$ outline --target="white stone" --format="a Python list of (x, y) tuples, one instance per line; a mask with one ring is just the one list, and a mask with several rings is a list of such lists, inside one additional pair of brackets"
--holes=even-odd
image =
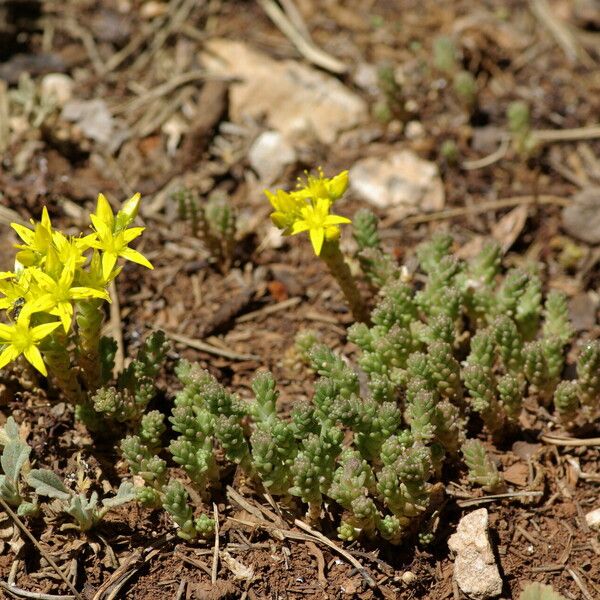
[(484, 600), (499, 596), (502, 590), (502, 582), (488, 535), (488, 512), (485, 507), (471, 512), (460, 519), (456, 533), (449, 538), (448, 546), (456, 555), (454, 566), (454, 574), (457, 585), (464, 594), (475, 600)]
[(316, 69), (294, 60), (275, 60), (240, 41), (224, 39), (208, 40), (201, 60), (210, 74), (238, 79), (230, 85), (229, 108), (231, 120), (241, 124), (246, 116), (257, 120), (264, 118), (269, 127), (278, 131), (293, 143), (299, 138), (315, 138), (326, 145), (335, 142), (340, 132), (351, 129), (366, 121), (368, 117), (368, 108), (366, 102), (348, 89), (338, 80)]
[(265, 131), (258, 136), (252, 145), (249, 151), (248, 156), (251, 167), (255, 170), (264, 185), (269, 185), (276, 181), (283, 174), (285, 167), (295, 163), (297, 159), (295, 150), (279, 131)]
[(85, 136), (93, 140), (107, 145), (111, 140), (113, 136), (113, 121), (112, 116), (104, 100), (99, 99), (85, 100), (73, 99), (66, 103), (63, 108), (61, 115), (63, 119), (76, 123)]
[(405, 129), (405, 135), (407, 139), (416, 139), (422, 137), (425, 133), (424, 126), (420, 121), (412, 120), (407, 123)]
[(584, 516), (589, 527), (596, 530), (600, 530), (600, 508), (598, 508), (589, 512)]
[(40, 86), (40, 91), (43, 96), (52, 96), (55, 100), (58, 106), (61, 108), (72, 98), (74, 82), (68, 75), (61, 73), (49, 73), (42, 78)]
[(410, 214), (440, 210), (444, 207), (445, 199), (443, 184), (436, 164), (422, 159), (410, 150), (399, 150), (383, 158), (370, 157), (358, 161), (350, 170), (350, 188), (360, 198), (382, 209), (390, 209), (388, 214), (400, 219)]

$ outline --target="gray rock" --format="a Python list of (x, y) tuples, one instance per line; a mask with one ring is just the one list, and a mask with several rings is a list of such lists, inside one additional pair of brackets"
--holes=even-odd
[(282, 134), (276, 131), (267, 131), (260, 134), (252, 145), (249, 151), (248, 156), (250, 164), (257, 174), (264, 185), (269, 185), (276, 181), (283, 174), (285, 167), (296, 162), (297, 158), (295, 150)]
[(257, 120), (264, 118), (268, 125), (282, 134), (293, 143), (298, 138), (315, 138), (327, 145), (335, 142), (340, 132), (351, 129), (367, 120), (368, 110), (366, 102), (336, 79), (297, 61), (289, 60), (277, 61), (242, 42), (225, 39), (214, 39), (206, 42), (202, 62), (210, 74), (237, 79), (230, 87), (229, 105), (231, 120), (240, 124), (246, 116)]
[(600, 243), (600, 187), (591, 187), (582, 190), (573, 197), (573, 204), (564, 208), (562, 214), (563, 227), (572, 237), (590, 244), (596, 244)]
[(361, 198), (380, 208), (389, 209), (388, 215), (400, 219), (410, 214), (440, 210), (444, 207), (445, 199), (443, 184), (436, 164), (422, 159), (410, 150), (400, 150), (388, 156), (384, 159), (371, 157), (360, 160), (350, 169), (350, 189)]
[(113, 135), (113, 121), (112, 116), (105, 102), (101, 99), (85, 100), (73, 99), (66, 103), (63, 108), (61, 115), (63, 119), (76, 123), (86, 137), (100, 143), (107, 144), (111, 139)]
[(454, 575), (458, 586), (463, 593), (474, 600), (483, 600), (500, 596), (503, 584), (495, 560), (488, 534), (488, 511), (484, 507), (466, 514), (459, 522), (456, 533), (449, 538), (448, 546), (456, 555), (454, 566)]

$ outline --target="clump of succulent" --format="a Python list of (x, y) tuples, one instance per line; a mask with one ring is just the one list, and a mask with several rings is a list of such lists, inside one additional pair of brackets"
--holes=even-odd
[(189, 223), (192, 235), (202, 241), (215, 265), (224, 273), (228, 272), (233, 262), (235, 249), (237, 225), (237, 215), (227, 198), (220, 195), (214, 195), (202, 202), (195, 191), (184, 188), (174, 193), (174, 198), (178, 204), (180, 217)]
[[(136, 427), (157, 392), (156, 379), (164, 363), (170, 347), (162, 331), (157, 331), (149, 335), (139, 349), (136, 357), (116, 377), (115, 385), (105, 385), (97, 390), (91, 398), (91, 406), (87, 413), (87, 422), (96, 421), (98, 426), (107, 422), (114, 421)], [(114, 366), (114, 354), (110, 351), (102, 352), (103, 362), (103, 372), (112, 373)], [(111, 377), (107, 376), (103, 380), (108, 382)]]
[(435, 68), (446, 77), (450, 79), (455, 97), (467, 112), (471, 113), (476, 110), (478, 102), (478, 85), (476, 80), (471, 72), (460, 67), (459, 54), (454, 42), (451, 38), (444, 36), (440, 36), (434, 40), (433, 47), (433, 63)]
[(403, 122), (407, 120), (408, 115), (405, 107), (406, 103), (402, 88), (395, 75), (392, 65), (385, 65), (378, 69), (377, 78), (379, 90), (381, 97), (373, 107), (373, 114), (380, 122), (387, 123), (393, 119), (397, 119)]
[(522, 159), (526, 159), (534, 155), (539, 146), (539, 142), (532, 131), (530, 109), (526, 102), (518, 100), (510, 103), (507, 108), (506, 113), (509, 131), (512, 137), (513, 146), (516, 152)]
[[(569, 428), (583, 427), (598, 416), (600, 393), (600, 342), (589, 343), (580, 354), (575, 381), (562, 380), (566, 349), (573, 337), (565, 297), (554, 290), (545, 295), (535, 268), (502, 270), (500, 246), (491, 242), (469, 263), (452, 256), (453, 238), (439, 233), (417, 250), (421, 279), (409, 277), (383, 249), (375, 216), (363, 209), (353, 219), (359, 261), (371, 285), (379, 290), (377, 303), (367, 322), (357, 322), (348, 329), (348, 339), (358, 347), (352, 363), (332, 351), (311, 331), (297, 335), (297, 354), (316, 376), (312, 401), (296, 405), (287, 419), (277, 411), (278, 386), (270, 372), (259, 372), (252, 383), (253, 398), (245, 400), (225, 389), (210, 373), (182, 360), (176, 372), (184, 388), (176, 396), (169, 420), (174, 435), (164, 453), (162, 415), (151, 412), (142, 418), (140, 434), (126, 438), (120, 446), (133, 474), (145, 480), (137, 498), (169, 511), (183, 538), (190, 539), (211, 531), (209, 517), (195, 517), (189, 502), (190, 491), (207, 499), (234, 464), (245, 473), (245, 479), (291, 504), (293, 497), (304, 506), (307, 519), (317, 527), (323, 517), (323, 506), (337, 504), (342, 515), (337, 531), (342, 539), (379, 535), (394, 543), (421, 532), (424, 541), (434, 535), (428, 528), (442, 497), (441, 471), (446, 462), (464, 461), (470, 482), (492, 493), (503, 489), (503, 478), (480, 440), (464, 438), (468, 420), (496, 439), (517, 431), (524, 400), (528, 397), (549, 408), (554, 401), (557, 418)], [(187, 475), (186, 482), (168, 476), (169, 464), (179, 465)]]

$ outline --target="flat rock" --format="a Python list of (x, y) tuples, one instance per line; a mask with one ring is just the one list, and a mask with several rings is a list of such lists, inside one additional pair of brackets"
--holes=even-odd
[(210, 73), (218, 76), (231, 77), (239, 80), (231, 84), (229, 98), (229, 110), (232, 121), (240, 123), (247, 117), (258, 119), (264, 118), (269, 127), (278, 131), (292, 142), (299, 138), (315, 138), (325, 144), (333, 143), (341, 132), (351, 129), (367, 120), (368, 110), (366, 102), (347, 88), (336, 79), (302, 63), (292, 60), (276, 60), (242, 42), (224, 39), (215, 39), (207, 42), (202, 57), (203, 64)]
[(61, 117), (66, 120), (76, 123), (86, 137), (100, 143), (107, 144), (113, 136), (113, 121), (112, 116), (105, 102), (100, 99), (86, 100), (72, 99), (65, 104), (62, 110)]
[(350, 169), (350, 189), (361, 198), (379, 208), (390, 209), (388, 214), (399, 219), (410, 214), (440, 210), (444, 207), (445, 195), (442, 181), (436, 164), (422, 159), (410, 150), (405, 149), (393, 153), (384, 158), (369, 157), (359, 161)]
[(503, 583), (498, 570), (488, 534), (488, 512), (485, 507), (471, 512), (460, 519), (456, 533), (449, 538), (448, 546), (456, 555), (454, 566), (454, 575), (458, 586), (463, 593), (474, 600), (483, 600), (499, 596), (502, 590)]
[(295, 163), (297, 159), (296, 153), (293, 147), (279, 131), (265, 131), (258, 136), (249, 150), (248, 157), (250, 164), (257, 174), (264, 185), (269, 185), (276, 181), (283, 173), (285, 167)]
[(563, 227), (570, 236), (590, 244), (596, 244), (600, 243), (600, 187), (591, 187), (582, 190), (573, 197), (573, 204), (564, 208), (562, 214)]

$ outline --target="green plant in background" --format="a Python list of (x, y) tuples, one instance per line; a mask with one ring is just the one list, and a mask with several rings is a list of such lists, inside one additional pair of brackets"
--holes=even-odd
[(517, 153), (522, 159), (526, 159), (534, 155), (540, 145), (532, 130), (531, 123), (530, 109), (527, 103), (523, 101), (512, 101), (507, 108), (506, 115), (509, 131), (512, 137), (513, 145)]
[(216, 194), (212, 196), (203, 204), (195, 192), (184, 187), (173, 195), (178, 204), (180, 217), (190, 224), (192, 235), (202, 241), (209, 253), (212, 260), (224, 274), (228, 272), (232, 264), (235, 250), (235, 239), (237, 228), (237, 217), (234, 209), (226, 198)]
[(382, 97), (373, 108), (373, 114), (380, 122), (387, 123), (393, 119), (397, 119), (404, 123), (407, 119), (408, 115), (405, 105), (405, 100), (401, 85), (397, 81), (392, 65), (385, 65), (378, 69), (377, 78), (379, 90)]
[(476, 110), (478, 102), (478, 85), (476, 79), (470, 71), (460, 68), (459, 58), (459, 54), (454, 42), (451, 38), (444, 36), (440, 36), (433, 41), (433, 62), (435, 69), (440, 72), (451, 80), (452, 87), (454, 94), (459, 102), (470, 114)]
[(307, 174), (306, 182), (299, 182), (297, 191), (287, 192), (280, 189), (273, 193), (264, 191), (274, 210), (271, 216), (272, 223), (281, 230), (284, 236), (308, 232), (314, 252), (323, 260), (341, 288), (356, 320), (365, 322), (368, 318), (364, 303), (356, 284), (339, 246), (340, 225), (351, 223), (350, 219), (331, 213), (332, 205), (343, 196), (348, 186), (348, 172), (344, 171), (332, 178), (326, 178), (321, 170), (317, 177)]

